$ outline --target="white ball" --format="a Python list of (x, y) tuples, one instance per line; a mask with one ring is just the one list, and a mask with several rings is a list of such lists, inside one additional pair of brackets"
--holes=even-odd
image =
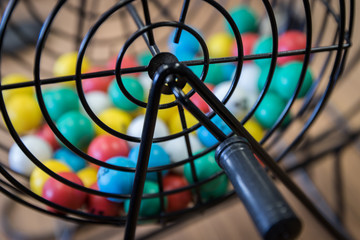
[[(258, 92), (258, 87), (257, 87), (259, 76), (260, 78), (261, 70), (256, 64), (252, 63), (247, 63), (243, 65), (243, 66), (239, 80), (237, 84), (237, 87), (242, 89), (245, 91), (256, 93)], [(233, 76), (236, 73), (234, 72)]]
[(148, 95), (152, 85), (153, 81), (149, 76), (147, 72), (143, 72), (143, 74), (142, 72), (138, 78), (138, 80), (142, 86), (144, 90), (144, 94), (145, 92), (147, 96)]
[[(170, 157), (171, 162), (174, 163), (184, 160), (188, 158), (189, 158), (188, 151), (186, 144), (185, 137), (183, 136), (181, 137), (170, 140), (165, 143), (163, 147)], [(203, 149), (204, 147), (196, 136), (190, 134), (189, 137), (190, 144), (191, 146), (191, 150), (193, 154)], [(182, 174), (183, 174), (183, 165), (180, 166), (173, 169), (171, 169), (177, 173)]]
[[(8, 157), (9, 165), (11, 169), (23, 175), (30, 176), (36, 165), (28, 158), (15, 142), (10, 149)], [(35, 135), (28, 135), (21, 138), (22, 141), (26, 147), (38, 160), (43, 161), (51, 159), (53, 154), (53, 151), (49, 143), (39, 137)]]
[[(91, 91), (93, 92), (86, 93), (85, 96), (87, 102), (90, 108), (95, 114), (96, 115), (98, 115), (105, 110), (109, 108), (113, 107), (113, 105), (108, 95), (105, 93), (101, 91)], [(86, 115), (88, 115), (87, 114), (84, 108), (82, 106), (80, 111)]]
[[(237, 86), (234, 91), (227, 103), (225, 105), (227, 108), (235, 117), (240, 118), (244, 117), (249, 111), (256, 101), (258, 96), (258, 94), (253, 92), (247, 91), (242, 90), (239, 86)], [(214, 94), (218, 99), (222, 100), (225, 96), (231, 86), (231, 82), (224, 82), (217, 85), (214, 89)]]
[[(142, 134), (145, 117), (145, 115), (139, 115), (131, 122), (127, 130), (127, 135), (135, 137), (141, 137)], [(169, 134), (169, 130), (167, 126), (161, 119), (157, 118), (154, 133), (154, 138), (162, 137), (170, 135)], [(129, 146), (132, 148), (138, 145), (140, 143), (130, 142), (129, 141)], [(163, 146), (164, 142), (159, 142), (158, 144), (162, 146)]]

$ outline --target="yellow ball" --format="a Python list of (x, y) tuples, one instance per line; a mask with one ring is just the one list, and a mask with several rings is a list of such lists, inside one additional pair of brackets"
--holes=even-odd
[(26, 94), (22, 94), (11, 97), (8, 101), (6, 105), (7, 111), (12, 122), (14, 127), (18, 133), (18, 134), (22, 135), (29, 131), (37, 128), (41, 126), (42, 120), (43, 119), (41, 111), (38, 104), (36, 100), (33, 96)]
[[(179, 113), (176, 114), (171, 116), (171, 117), (168, 124), (169, 126), (170, 133), (173, 134), (183, 131), (183, 129), (180, 118)], [(184, 114), (185, 116), (187, 128), (189, 128), (193, 126), (198, 123), (198, 121), (192, 114), (185, 110)]]
[(217, 33), (219, 34), (215, 34), (209, 38), (207, 44), (210, 56), (210, 57), (217, 58), (227, 57), (231, 56), (231, 51), (233, 40), (232, 36), (230, 34), (226, 33)]
[[(32, 88), (33, 87), (20, 87), (22, 88), (18, 88), (6, 90), (3, 91), (3, 96), (5, 101), (7, 101), (11, 96), (22, 95), (26, 94), (29, 95), (33, 95), (34, 91)], [(16, 74), (10, 74), (1, 79), (3, 86), (11, 84), (23, 83), (24, 82), (29, 82), (31, 81), (29, 78), (22, 74), (18, 74), (14, 73)]]
[[(116, 108), (110, 108), (100, 113), (98, 117), (103, 123), (114, 130), (122, 133), (126, 133), (128, 127), (132, 120), (132, 119), (131, 115), (126, 112)], [(98, 126), (96, 124), (95, 129), (96, 135), (100, 135), (107, 134), (107, 132)]]
[(263, 137), (264, 135), (264, 131), (260, 124), (256, 122), (257, 121), (250, 119), (252, 120), (247, 121), (244, 125), (245, 129), (253, 136), (255, 140), (259, 142)]
[[(40, 168), (36, 167), (32, 173), (30, 177), (30, 189), (35, 193), (41, 196), (42, 194), (42, 190), (45, 183), (50, 177), (47, 173), (43, 172)], [(56, 173), (65, 172), (69, 172), (71, 171), (69, 167), (65, 164), (55, 160), (51, 159), (42, 163), (51, 170)]]
[[(159, 109), (158, 113), (158, 117), (162, 120), (167, 124), (168, 124), (172, 116), (178, 114), (178, 108), (179, 107), (175, 106), (174, 107), (162, 109)], [(161, 95), (160, 104), (166, 104), (175, 101), (175, 96), (173, 95), (167, 95), (163, 94)]]
[(90, 166), (83, 169), (78, 172), (77, 173), (78, 176), (82, 181), (85, 187), (86, 187), (90, 188), (93, 184), (97, 182), (97, 169), (96, 169), (93, 167)]

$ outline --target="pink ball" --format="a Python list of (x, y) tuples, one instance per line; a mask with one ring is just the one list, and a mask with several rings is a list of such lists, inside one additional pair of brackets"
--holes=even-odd
[[(106, 216), (117, 216), (119, 215), (119, 211), (121, 207), (121, 204), (119, 203), (109, 201), (106, 197), (98, 196), (100, 195), (89, 194), (87, 205), (87, 211), (92, 214)], [(91, 188), (95, 190), (99, 190), (97, 183), (96, 183), (91, 186)]]
[[(288, 51), (298, 50), (307, 48), (306, 47), (306, 34), (300, 31), (295, 30), (291, 30), (284, 33), (279, 37), (278, 46), (278, 48), (279, 52)], [(281, 65), (285, 64), (291, 61), (303, 61), (304, 57), (303, 53), (302, 55), (298, 55), (283, 57), (279, 57), (277, 62)]]
[[(94, 158), (104, 162), (109, 159), (113, 157), (119, 156), (123, 156), (127, 157), (129, 153), (129, 148), (127, 142), (124, 140), (111, 135), (100, 135), (93, 139), (88, 148), (88, 155)], [(99, 165), (95, 167), (99, 168)]]
[[(190, 99), (202, 112), (206, 113), (210, 111), (210, 107), (208, 105), (199, 94), (195, 93)], [(210, 84), (206, 84), (207, 87), (212, 91), (214, 88), (214, 86)]]
[[(136, 67), (140, 66), (137, 60), (134, 56), (130, 55), (124, 55), (121, 65), (121, 68), (129, 68)], [(116, 56), (112, 58), (108, 61), (107, 67), (110, 69), (115, 69), (116, 66), (117, 56)], [(130, 74), (128, 75), (136, 76), (138, 77), (141, 73), (142, 72), (138, 72), (136, 73)]]
[[(66, 185), (59, 181), (53, 178), (50, 178), (45, 182), (42, 193), (42, 197), (48, 200), (64, 207), (76, 210), (80, 208), (85, 202), (87, 197), (86, 193)], [(71, 172), (61, 172), (57, 174), (76, 184), (83, 186), (83, 184), (79, 177), (75, 173)], [(49, 206), (49, 210), (55, 212), (60, 212), (57, 210), (50, 207)]]
[(48, 124), (44, 124), (36, 133), (37, 137), (38, 136), (47, 142), (52, 148), (54, 150), (58, 149), (60, 146), (57, 140), (55, 135), (51, 129)]
[[(82, 82), (83, 91), (86, 93), (93, 91), (98, 91), (107, 92), (108, 87), (112, 81), (115, 77), (113, 74), (112, 76), (100, 77), (92, 78), (88, 79), (84, 79)], [(98, 67), (92, 67), (88, 72), (88, 73), (95, 72), (104, 71), (105, 69), (106, 68)]]
[[(241, 35), (243, 45), (244, 55), (244, 56), (252, 54), (253, 47), (259, 37), (258, 34), (254, 33), (247, 33)], [(237, 52), (238, 50), (237, 45), (235, 39), (233, 42), (232, 50), (232, 54), (233, 56), (237, 56), (238, 55)]]

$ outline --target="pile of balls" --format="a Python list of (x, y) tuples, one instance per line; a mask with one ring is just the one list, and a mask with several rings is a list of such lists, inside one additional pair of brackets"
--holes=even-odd
[[(139, 153), (139, 143), (114, 136), (113, 132), (132, 137), (140, 137), (143, 129), (145, 109), (130, 101), (121, 89), (114, 76), (85, 79), (81, 82), (87, 103), (91, 110), (104, 126), (97, 125), (89, 116), (88, 112), (80, 103), (73, 81), (43, 88), (42, 96), (46, 107), (46, 111), (60, 133), (75, 147), (94, 159), (117, 166), (135, 168)], [(113, 170), (90, 163), (69, 149), (55, 135), (50, 127), (45, 122), (33, 88), (27, 87), (2, 91), (10, 119), (14, 127), (29, 151), (49, 169), (61, 176), (81, 186), (108, 193), (126, 195), (132, 193), (134, 172)], [(9, 153), (9, 165), (11, 169), (30, 178), (30, 187), (33, 192), (52, 202), (71, 209), (79, 209), (94, 214), (109, 216), (117, 216), (127, 213), (129, 206), (129, 199), (122, 197), (108, 198), (84, 192), (70, 187), (52, 178), (35, 165), (22, 151), (18, 145), (14, 144)], [(254, 115), (244, 126), (260, 142), (265, 130), (271, 128), (277, 120), (296, 88), (302, 68), (303, 54), (278, 58), (276, 70), (269, 89)], [(214, 151), (193, 160), (194, 165), (187, 163), (159, 172), (147, 172), (144, 194), (148, 194), (185, 188), (197, 181), (203, 181), (221, 171), (214, 158)], [(240, 121), (254, 104), (265, 84), (269, 72), (270, 58), (244, 62), (239, 82), (226, 106)], [(231, 14), (241, 34), (245, 55), (272, 52), (272, 37), (258, 32), (261, 22), (255, 11), (248, 6), (242, 5), (232, 9)], [(140, 216), (154, 216), (164, 210), (168, 212), (179, 211), (192, 206), (198, 196), (192, 190), (185, 190), (166, 195), (161, 204), (160, 197), (142, 199)], [(170, 140), (152, 144), (148, 168), (165, 166), (190, 158), (184, 135)], [(231, 86), (236, 65), (232, 63), (211, 64), (204, 84), (221, 100), (225, 97)], [(229, 25), (224, 24), (224, 31), (210, 36), (206, 41), (211, 58), (237, 56), (237, 45)], [(154, 137), (163, 137), (183, 131), (184, 127), (179, 116), (178, 106), (171, 107), (159, 110)], [(169, 37), (169, 49), (180, 61), (198, 58), (201, 51), (199, 43), (189, 32), (183, 30), (179, 44), (173, 43), (174, 34)], [(122, 82), (127, 92), (137, 100), (145, 102), (152, 82), (147, 73), (122, 74)], [(223, 196), (228, 192), (228, 181), (225, 175), (220, 176), (200, 186), (199, 190), (201, 199), (206, 201)], [(202, 125), (196, 130), (189, 134), (192, 154), (195, 155), (218, 143), (217, 139)], [(288, 51), (306, 48), (306, 35), (298, 30), (289, 30), (279, 35), (279, 51)], [(54, 66), (54, 77), (75, 75), (77, 53), (66, 53), (57, 60)], [(120, 68), (126, 68), (147, 65), (151, 57), (147, 52), (136, 57), (126, 54)], [(104, 66), (91, 66), (90, 61), (84, 58), (82, 65), (82, 73), (100, 71), (115, 68), (116, 56)], [(308, 93), (313, 81), (311, 71), (308, 69), (298, 96), (302, 98)], [(2, 85), (27, 82), (31, 79), (19, 74), (12, 74), (3, 78)], [(190, 98), (201, 111), (208, 114), (212, 110), (199, 95), (195, 94)], [(231, 129), (216, 114), (211, 120), (226, 134), (231, 134)], [(190, 128), (198, 123), (197, 119), (185, 110), (186, 127)], [(161, 105), (175, 102), (175, 96), (162, 94)], [(202, 65), (189, 67), (200, 77), (202, 70)], [(188, 93), (191, 87), (187, 86), (183, 90)], [(195, 165), (196, 179), (192, 173)], [(166, 209), (160, 209), (163, 203)], [(58, 211), (49, 207), (50, 211)]]

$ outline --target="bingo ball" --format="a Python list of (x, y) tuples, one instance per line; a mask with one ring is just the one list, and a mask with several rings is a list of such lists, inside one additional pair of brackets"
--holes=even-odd
[[(259, 91), (262, 91), (265, 86), (267, 80), (269, 75), (269, 67), (266, 67), (262, 69), (260, 74), (258, 80), (257, 86)], [(272, 77), (270, 85), (268, 89), (269, 91), (276, 92), (275, 82), (277, 78), (277, 75), (279, 71), (279, 67), (277, 66), (276, 66)]]
[[(26, 76), (22, 74), (15, 73), (13, 74), (9, 74), (2, 78), (1, 83), (2, 86), (6, 86), (6, 85), (22, 83), (26, 82), (30, 82), (30, 79)], [(32, 88), (30, 87), (23, 87), (19, 88), (9, 90), (3, 91), (2, 90), (3, 97), (6, 103), (10, 98), (10, 97), (20, 95), (33, 95), (34, 92)]]
[(246, 63), (248, 64), (244, 64), (241, 72), (239, 80), (237, 84), (237, 88), (241, 88), (247, 92), (256, 93), (258, 92), (258, 82), (262, 71), (261, 70), (258, 65), (257, 65), (253, 63)]
[[(210, 107), (209, 106), (203, 98), (197, 93), (196, 93), (190, 97), (190, 100), (204, 113), (206, 113), (210, 111)], [(210, 84), (206, 84), (207, 88), (208, 87), (212, 92), (214, 88), (214, 86)]]
[[(105, 93), (101, 91), (91, 91), (93, 92), (86, 93), (85, 96), (86, 101), (90, 108), (93, 112), (95, 115), (99, 115), (102, 112), (109, 108), (113, 107), (113, 105), (108, 95)], [(87, 114), (85, 108), (81, 107), (81, 112), (85, 114)]]
[(197, 39), (192, 34), (185, 30), (182, 30), (181, 33), (180, 38), (178, 43), (174, 43), (175, 33), (177, 32), (173, 31), (170, 35), (168, 41), (168, 46), (171, 52), (178, 56), (179, 53), (183, 52), (188, 53), (194, 55), (200, 50), (200, 45)]
[[(170, 160), (169, 156), (163, 148), (159, 145), (155, 143), (153, 143), (151, 147), (150, 155), (148, 165), (148, 169), (154, 167), (161, 167), (170, 164)], [(135, 165), (137, 164), (138, 160), (140, 145), (139, 145), (130, 150), (129, 157), (129, 158), (134, 164)], [(157, 172), (151, 172), (147, 173), (146, 178), (148, 180), (157, 181)], [(160, 174), (164, 175), (169, 171), (165, 170), (160, 172), (162, 173)]]
[[(215, 160), (215, 152), (211, 152), (207, 154), (194, 160), (195, 167), (196, 171), (196, 175), (199, 182), (200, 181), (205, 180), (217, 173), (223, 170), (218, 166)], [(228, 181), (226, 175), (222, 175), (200, 186), (200, 194), (202, 198), (206, 201), (223, 196), (227, 191)], [(194, 184), (194, 178), (192, 174), (191, 168), (191, 164), (187, 163), (184, 167), (184, 175), (186, 179), (190, 184)]]
[[(178, 114), (178, 107), (176, 106), (173, 107), (161, 109), (158, 110), (158, 118), (160, 118), (164, 123), (168, 124), (170, 121), (172, 116)], [(160, 100), (160, 104), (166, 104), (175, 101), (175, 96), (173, 95), (168, 95), (162, 94)]]
[(85, 187), (89, 188), (90, 187), (95, 183), (97, 182), (97, 175), (98, 169), (95, 168), (91, 166), (84, 168), (77, 172), (78, 177), (81, 179)]
[[(242, 34), (241, 37), (243, 48), (243, 52), (244, 56), (246, 56), (252, 54), (253, 50), (253, 48), (259, 37), (259, 35), (255, 33), (244, 33), (246, 34)], [(238, 48), (236, 40), (233, 40), (232, 47), (232, 55), (234, 56), (238, 56)]]
[(250, 133), (255, 140), (259, 142), (262, 139), (264, 135), (264, 131), (260, 124), (254, 120), (252, 119), (250, 119), (244, 124), (244, 128)]
[(216, 85), (222, 82), (230, 80), (226, 75), (227, 69), (226, 70), (226, 65), (222, 64), (210, 64), (209, 67), (207, 75), (205, 79), (205, 83), (213, 85)]
[(67, 113), (60, 117), (57, 122), (57, 126), (60, 132), (71, 144), (80, 149), (85, 149), (89, 144), (94, 137), (95, 136), (95, 132), (93, 128), (92, 123), (89, 118), (78, 112), (74, 111)]
[(139, 75), (138, 80), (141, 85), (143, 89), (145, 98), (148, 96), (153, 82), (148, 73), (146, 72), (144, 72)]
[[(114, 79), (112, 83), (110, 85), (108, 89), (108, 93), (111, 100), (114, 105), (119, 108), (125, 111), (132, 112), (138, 109), (138, 105), (130, 100), (122, 91), (118, 85), (118, 83), (116, 79)], [(145, 96), (143, 88), (139, 81), (135, 78), (130, 76), (122, 77), (122, 82), (124, 86), (128, 93), (136, 99), (140, 101), (144, 100)]]
[[(203, 126), (201, 126), (196, 132), (199, 139), (202, 144), (207, 147), (210, 147), (218, 143), (218, 140)], [(227, 135), (231, 133), (232, 132), (229, 126), (217, 115), (215, 115), (211, 120), (223, 133)]]
[[(132, 119), (131, 115), (124, 111), (114, 107), (105, 110), (99, 114), (98, 118), (106, 125), (110, 128), (116, 131), (121, 133), (125, 133), (126, 132), (128, 127), (132, 121)], [(99, 126), (95, 125), (95, 129), (96, 135), (98, 135), (109, 134)]]
[[(97, 175), (98, 179), (97, 183), (100, 191), (108, 193), (117, 194), (131, 194), (135, 175), (134, 172), (130, 172), (120, 171), (103, 167), (100, 167)], [(136, 164), (127, 158), (123, 157), (114, 157), (107, 160), (106, 163), (118, 166), (130, 168), (135, 168)], [(111, 197), (107, 199), (114, 202), (122, 202), (125, 200), (121, 198), (115, 198)]]
[[(98, 77), (91, 78), (87, 79), (83, 79), (82, 84), (82, 88), (85, 94), (93, 91), (99, 91), (104, 92), (106, 93), (109, 86), (115, 77), (113, 74), (112, 76)], [(96, 72), (105, 71), (105, 69), (101, 67), (92, 67), (88, 70), (89, 74), (91, 72)]]
[[(43, 187), (45, 183), (50, 177), (49, 175), (39, 168), (37, 166), (31, 174), (30, 179), (30, 189), (35, 193), (39, 195), (43, 194), (42, 193)], [(56, 160), (51, 159), (43, 162), (44, 165), (49, 169), (55, 173), (64, 172), (70, 172), (71, 170), (67, 165)]]
[[(180, 132), (184, 130), (184, 127), (182, 126), (181, 119), (179, 114), (174, 114), (176, 115), (171, 116), (169, 123), (169, 129), (171, 134), (179, 133)], [(187, 129), (199, 123), (199, 122), (191, 113), (186, 110), (184, 110), (184, 114), (185, 118), (186, 126)]]
[[(278, 43), (278, 51), (280, 52), (284, 52), (298, 50), (305, 49), (306, 47), (306, 34), (300, 31), (296, 30), (292, 30), (284, 33), (280, 35)], [(280, 57), (277, 59), (279, 64), (282, 65), (292, 61), (303, 61), (304, 57), (303, 53), (300, 55), (287, 56), (285, 57)]]
[[(160, 198), (158, 197), (153, 197), (155, 198), (150, 198), (142, 199), (140, 205), (139, 216), (146, 217), (148, 217), (156, 215), (160, 213), (161, 211), (161, 205)], [(157, 183), (150, 181), (146, 180), (145, 183), (144, 187), (143, 194), (154, 194), (159, 193), (159, 187)], [(124, 205), (124, 209), (126, 213), (128, 213), (130, 204), (130, 200), (125, 200)], [(167, 200), (168, 199), (164, 198), (164, 204), (165, 210), (167, 207)]]
[[(29, 159), (15, 142), (11, 147), (9, 151), (8, 159), (9, 163), (9, 167), (16, 172), (17, 172), (26, 176), (30, 176), (36, 165)], [(47, 142), (41, 138), (35, 135), (28, 135), (21, 138), (21, 140), (25, 146), (39, 161), (43, 161), (47, 160), (51, 158), (53, 153), (51, 146)]]
[[(124, 55), (121, 64), (121, 69), (123, 69), (137, 67), (139, 66), (139, 64), (136, 58), (132, 55)], [(109, 60), (107, 64), (107, 67), (112, 70), (115, 69), (116, 66), (117, 56), (115, 56)], [(139, 76), (140, 73), (132, 73), (128, 75), (136, 76)]]
[[(121, 156), (127, 157), (129, 153), (129, 149), (128, 145), (126, 141), (117, 137), (110, 135), (100, 135), (93, 139), (90, 144), (87, 151), (88, 155), (100, 161), (104, 162), (112, 157)], [(94, 166), (97, 167), (99, 166)]]
[[(60, 56), (56, 61), (53, 67), (53, 73), (55, 77), (74, 75), (76, 74), (77, 52), (69, 52), (71, 53), (66, 53)], [(89, 68), (90, 68), (90, 64), (89, 60), (85, 57), (84, 57), (82, 62), (81, 71), (83, 73), (88, 72)]]
[(60, 117), (66, 113), (71, 111), (75, 111), (79, 110), (79, 100), (78, 96), (74, 90), (69, 88), (63, 87), (59, 88), (54, 88), (46, 90), (43, 92), (43, 96), (46, 108), (49, 114), (53, 121), (57, 121)]
[[(236, 26), (241, 34), (251, 32), (257, 32), (258, 26), (258, 17), (255, 11), (249, 7), (244, 5), (241, 5), (234, 8), (230, 11), (230, 14), (234, 21), (236, 25)], [(229, 33), (234, 34), (231, 28), (229, 23), (227, 23), (227, 28), (229, 32)]]
[(36, 100), (33, 96), (25, 94), (21, 95), (17, 95), (10, 98), (6, 104), (6, 109), (13, 126), (19, 135), (23, 135), (31, 130), (35, 130), (36, 128), (40, 127), (43, 119), (42, 113)]
[[(119, 213), (121, 206), (119, 203), (112, 202), (110, 201), (105, 197), (93, 194), (89, 194), (86, 206), (87, 204), (87, 211), (92, 214), (104, 216), (115, 216), (119, 215)], [(99, 189), (96, 183), (91, 186), (91, 189), (98, 190), (100, 190)]]
[[(187, 208), (187, 207), (192, 200), (192, 198), (191, 191), (187, 190), (176, 193), (167, 195), (167, 199), (168, 205), (166, 210), (169, 212), (178, 211)], [(173, 174), (167, 174), (163, 179), (163, 190), (166, 191), (170, 191), (178, 189), (183, 188), (189, 185), (186, 179), (182, 176), (177, 175)]]
[(62, 147), (55, 152), (53, 158), (59, 161), (64, 163), (70, 167), (72, 171), (77, 172), (82, 169), (86, 167), (87, 163), (83, 158), (77, 155), (70, 150), (66, 148)]
[[(277, 94), (281, 97), (286, 100), (290, 100), (293, 95), (300, 80), (300, 76), (303, 66), (303, 62), (290, 62), (280, 67), (276, 76), (276, 79), (274, 83), (274, 88)], [(305, 77), (302, 84), (297, 98), (301, 98), (304, 97), (311, 87), (313, 82), (312, 72), (308, 67), (306, 70)]]
[(147, 52), (143, 52), (137, 55), (137, 60), (140, 65), (144, 66), (148, 66), (153, 56), (152, 55), (148, 50)]
[(233, 38), (230, 34), (223, 32), (222, 33), (218, 33), (211, 36), (208, 40), (207, 44), (210, 56), (210, 57), (214, 58), (218, 58), (227, 57), (231, 56), (231, 50), (232, 46)]
[(258, 123), (263, 127), (267, 129), (269, 129), (275, 124), (282, 112), (286, 106), (286, 102), (277, 95), (271, 92), (267, 92), (263, 99), (256, 110), (254, 114), (255, 117)]
[[(85, 202), (88, 195), (84, 192), (69, 186), (53, 178), (49, 178), (45, 183), (42, 192), (42, 197), (50, 201), (63, 207), (75, 210), (80, 208)], [(71, 172), (59, 172), (58, 175), (78, 185), (83, 186), (83, 184), (81, 180), (75, 173)], [(48, 210), (55, 212), (59, 212), (58, 210), (51, 208)]]
[[(259, 54), (272, 53), (273, 47), (273, 41), (272, 36), (270, 36), (266, 35), (259, 38), (256, 42), (253, 48), (253, 54)], [(271, 57), (269, 57), (267, 58), (254, 60), (254, 61), (259, 67), (263, 68), (267, 66), (270, 66), (271, 61)]]
[(45, 123), (36, 133), (36, 135), (45, 140), (52, 148), (54, 150), (58, 149), (60, 146), (56, 139), (56, 137), (54, 133), (51, 128), (50, 128), (48, 124)]

